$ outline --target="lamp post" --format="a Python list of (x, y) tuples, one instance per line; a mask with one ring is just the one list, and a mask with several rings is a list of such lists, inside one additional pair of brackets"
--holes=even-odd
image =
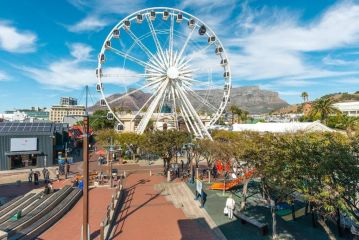
[(82, 240), (90, 240), (89, 233), (89, 195), (88, 191), (89, 175), (89, 156), (88, 152), (89, 142), (89, 118), (87, 110), (87, 96), (88, 86), (86, 86), (86, 110), (83, 121), (83, 215), (82, 236)]

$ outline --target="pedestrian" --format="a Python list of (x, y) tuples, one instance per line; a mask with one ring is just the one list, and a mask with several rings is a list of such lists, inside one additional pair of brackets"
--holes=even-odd
[(233, 218), (233, 213), (235, 206), (235, 201), (232, 197), (232, 194), (227, 198), (226, 202), (226, 206), (225, 207), (227, 208), (228, 212), (228, 218), (231, 219)]
[(37, 185), (38, 185), (39, 181), (39, 172), (34, 172), (34, 184)]
[(45, 166), (42, 171), (43, 177), (45, 179), (46, 170)]
[(57, 180), (59, 181), (60, 179), (60, 175), (59, 168), (56, 168), (55, 172)]
[[(67, 174), (69, 174), (70, 173), (70, 164), (67, 162)], [(67, 160), (66, 160), (67, 161)], [(67, 177), (67, 176), (66, 176)]]
[(44, 194), (49, 194), (50, 192), (50, 190), (48, 184), (46, 184), (44, 190)]
[(31, 168), (30, 171), (28, 175), (28, 182), (32, 182), (34, 172), (33, 174), (33, 172)]
[(217, 169), (215, 164), (214, 163), (212, 170), (212, 174), (214, 179), (218, 178), (217, 177)]
[(184, 162), (185, 161), (181, 160), (181, 169), (182, 173), (184, 169)]
[(49, 175), (49, 170), (46, 170), (45, 175), (45, 184), (49, 183), (50, 178)]
[(201, 208), (203, 208), (205, 204), (207, 197), (207, 195), (203, 190), (202, 188), (201, 195)]
[(53, 193), (54, 191), (53, 186), (51, 182), (50, 183), (49, 181), (48, 186), (50, 193)]

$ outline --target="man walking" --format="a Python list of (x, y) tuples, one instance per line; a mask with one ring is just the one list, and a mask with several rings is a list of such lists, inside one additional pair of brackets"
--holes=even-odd
[(31, 168), (30, 171), (28, 175), (28, 182), (32, 182), (33, 174), (33, 172)]
[(228, 218), (231, 219), (233, 218), (233, 213), (235, 206), (235, 202), (233, 198), (232, 199), (232, 194), (227, 198), (226, 203), (226, 207), (228, 211)]

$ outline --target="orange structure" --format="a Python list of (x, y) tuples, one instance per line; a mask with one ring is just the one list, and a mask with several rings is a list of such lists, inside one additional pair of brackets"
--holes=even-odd
[(214, 190), (228, 190), (239, 184), (244, 181), (244, 180), (249, 178), (253, 175), (255, 170), (254, 169), (245, 173), (244, 176), (241, 176), (229, 182), (224, 184), (223, 182), (219, 182), (212, 184), (209, 188), (209, 189)]

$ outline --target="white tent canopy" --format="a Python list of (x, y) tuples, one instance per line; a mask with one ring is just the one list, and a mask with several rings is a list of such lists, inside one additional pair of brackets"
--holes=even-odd
[(284, 133), (293, 133), (301, 131), (304, 132), (313, 132), (317, 131), (322, 132), (330, 132), (334, 131), (334, 130), (324, 125), (318, 121), (314, 121), (316, 122), (299, 122), (277, 123), (267, 123), (245, 124), (233, 124), (232, 129), (233, 127), (233, 131), (248, 131), (261, 132)]

